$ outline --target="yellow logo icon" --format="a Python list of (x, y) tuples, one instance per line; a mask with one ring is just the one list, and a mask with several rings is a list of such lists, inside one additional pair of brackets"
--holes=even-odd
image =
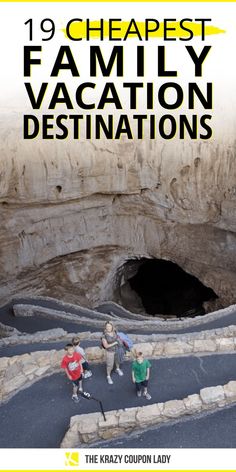
[(67, 466), (74, 467), (79, 466), (79, 452), (66, 452), (65, 455), (65, 466)]

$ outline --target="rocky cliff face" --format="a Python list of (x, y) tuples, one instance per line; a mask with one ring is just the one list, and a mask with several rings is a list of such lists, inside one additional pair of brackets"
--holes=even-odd
[(235, 286), (236, 282), (236, 141), (232, 139), (205, 142), (189, 141), (152, 142), (136, 141), (57, 142), (36, 140), (26, 141), (17, 138), (16, 127), (12, 126), (7, 115), (2, 115), (1, 138), (0, 202), (1, 212), (0, 243), (0, 295), (2, 302), (14, 294), (45, 294), (91, 306), (103, 300), (119, 298), (117, 290), (121, 280), (124, 264), (129, 260), (142, 257), (164, 259), (172, 261), (213, 289), (223, 305), (236, 302)]

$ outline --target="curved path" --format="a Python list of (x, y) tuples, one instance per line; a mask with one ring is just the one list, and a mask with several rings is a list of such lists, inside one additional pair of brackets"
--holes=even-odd
[[(193, 356), (158, 360), (152, 361), (152, 371), (149, 391), (153, 396), (150, 402), (145, 399), (136, 397), (133, 385), (130, 380), (130, 362), (125, 362), (124, 367), (125, 376), (119, 377), (113, 373), (114, 385), (109, 386), (106, 382), (104, 365), (97, 365), (93, 367), (93, 377), (84, 382), (84, 389), (103, 401), (105, 411), (165, 401), (172, 399), (181, 399), (190, 394), (197, 393), (201, 388), (225, 383), (236, 378), (235, 366), (236, 362), (236, 353), (197, 357)], [(1, 430), (5, 432), (0, 439), (0, 447), (58, 447), (68, 427), (70, 418), (74, 414), (93, 412), (98, 410), (96, 402), (82, 398), (78, 404), (74, 404), (71, 398), (71, 385), (62, 372), (42, 379), (25, 390), (21, 391), (8, 402), (0, 407), (0, 416)], [(148, 434), (145, 438), (145, 447), (171, 447), (175, 447), (174, 433), (170, 436), (168, 426), (161, 426), (162, 430), (160, 442), (159, 435)], [(209, 415), (204, 417), (206, 428), (204, 434), (209, 436), (208, 441), (208, 447), (216, 447), (215, 436), (211, 434)], [(227, 414), (223, 416), (224, 427), (230, 429), (235, 439), (235, 416)], [(191, 439), (188, 444), (186, 438), (185, 443), (186, 448), (192, 446)], [(130, 443), (126, 440), (122, 447), (128, 447)], [(183, 446), (180, 435), (178, 448)], [(181, 428), (180, 422), (176, 427)], [(195, 422), (200, 420), (190, 420)]]
[[(67, 320), (62, 320), (43, 317), (39, 316), (29, 317), (15, 317), (13, 311), (12, 307), (16, 302), (14, 301), (0, 308), (0, 322), (9, 326), (13, 327), (22, 332), (30, 334), (34, 333), (38, 331), (43, 331), (55, 328), (56, 327), (62, 328), (69, 332), (86, 331), (90, 331), (92, 332), (97, 331), (97, 328), (90, 325), (79, 325), (75, 323), (71, 322)], [(53, 302), (40, 300), (33, 300), (31, 304), (28, 299), (20, 299), (16, 303), (22, 303), (31, 305), (32, 303), (35, 305), (55, 309), (59, 311), (63, 311), (63, 308), (58, 304)], [(75, 314), (79, 316), (83, 314), (78, 309)]]
[[(60, 350), (64, 348), (66, 344), (70, 342), (69, 340), (67, 341), (57, 341), (48, 343), (40, 343), (24, 344), (14, 345), (10, 346), (0, 347), (0, 357), (11, 357), (16, 355), (20, 355), (31, 352), (53, 350), (53, 349)], [(100, 346), (99, 340), (91, 340), (87, 341), (82, 339), (81, 343), (81, 347), (85, 348), (91, 346)]]
[[(79, 404), (74, 404), (71, 399), (71, 385), (62, 372), (40, 380), (17, 394), (8, 402), (0, 406), (0, 423), (5, 435), (0, 438), (0, 447), (58, 447), (68, 427), (70, 417), (76, 414), (97, 411), (98, 407), (96, 402), (81, 398)], [(177, 357), (166, 359), (152, 360), (152, 373), (150, 385), (151, 403), (183, 398), (190, 394), (199, 392), (200, 388), (227, 383), (230, 380), (236, 380), (236, 353), (230, 354), (215, 354), (204, 356)], [(98, 447), (144, 447), (180, 447), (235, 447), (235, 434), (236, 405), (210, 414), (206, 413), (189, 419), (181, 419), (177, 422), (156, 427), (151, 431), (140, 433), (108, 442), (99, 443)], [(58, 327), (64, 328), (69, 333), (83, 331), (97, 332), (96, 319), (96, 312), (78, 307), (73, 307), (55, 300), (20, 298), (0, 308), (0, 322), (16, 328), (21, 332), (32, 333)], [(126, 362), (124, 366), (125, 377), (120, 378), (114, 374), (114, 385), (109, 386), (106, 382), (104, 365), (93, 365), (93, 378), (84, 382), (84, 388), (102, 400), (106, 411), (110, 410), (148, 404), (145, 399), (136, 397), (133, 385), (130, 380), (130, 363)], [(94, 325), (84, 323), (83, 325), (74, 322), (37, 316), (31, 317), (14, 317), (12, 308), (13, 303), (31, 304), (62, 311), (67, 311), (73, 314), (94, 319)], [(188, 328), (174, 329), (170, 325), (169, 329), (156, 329), (144, 334), (181, 334), (225, 327), (236, 323), (236, 311), (212, 321), (202, 323)], [(40, 350), (63, 349), (65, 341), (56, 342), (22, 344), (0, 348), (0, 356), (12, 356)], [(133, 320), (135, 315), (112, 303), (108, 303), (96, 309), (106, 313), (112, 312), (117, 317)], [(99, 340), (82, 341), (82, 346), (99, 345)], [(142, 330), (130, 328), (130, 332), (141, 334)]]
[[(41, 331), (57, 327), (62, 328), (69, 332), (87, 331), (96, 332), (98, 328), (89, 324), (77, 324), (72, 322), (56, 319), (55, 321), (51, 318), (37, 316), (31, 317), (14, 317), (12, 308), (13, 304), (19, 303), (45, 307), (61, 311), (65, 311), (65, 307), (62, 306), (59, 301), (50, 300), (32, 299), (18, 299), (0, 308), (0, 322), (16, 328), (17, 329), (22, 332), (29, 333), (33, 333), (40, 330)], [(236, 309), (234, 312), (214, 320), (205, 323), (203, 315), (203, 323), (198, 325), (184, 328), (176, 329), (171, 328), (171, 320), (169, 329), (155, 329), (155, 334), (183, 334), (193, 332), (197, 332), (224, 327), (232, 325), (236, 325)], [(112, 311), (116, 316), (124, 317), (124, 308), (112, 304), (106, 304), (107, 313)], [(71, 307), (69, 311), (73, 314), (80, 316), (86, 316), (87, 312), (80, 307)], [(135, 334), (139, 334), (143, 332), (142, 330), (130, 328), (132, 329), (126, 329), (127, 332), (132, 332)], [(96, 313), (89, 309), (90, 317), (93, 317), (96, 321)], [(145, 331), (145, 334), (152, 334), (153, 330), (151, 331)]]

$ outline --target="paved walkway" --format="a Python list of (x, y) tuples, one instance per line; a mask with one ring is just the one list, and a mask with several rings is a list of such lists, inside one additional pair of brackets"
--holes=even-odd
[[(11, 303), (0, 309), (0, 322), (16, 328), (21, 332), (32, 333), (40, 330), (41, 331), (57, 327), (60, 327), (69, 332), (88, 331), (94, 332), (98, 331), (98, 328), (85, 323), (81, 325), (71, 322), (59, 320), (48, 319), (45, 317), (36, 316), (32, 317), (13, 317), (12, 305)], [(214, 329), (232, 325), (236, 325), (236, 311), (234, 312), (212, 321), (188, 328), (178, 329), (171, 329), (171, 321), (169, 330), (159, 329), (155, 329), (155, 334), (182, 334), (192, 332), (198, 332), (204, 330)], [(66, 309), (62, 307), (55, 301), (39, 300), (18, 299), (18, 303), (27, 303), (54, 309), (62, 311)], [(121, 308), (107, 304), (106, 307), (107, 311), (112, 311), (117, 315), (124, 316), (124, 311), (122, 307)], [(86, 316), (82, 310), (70, 308), (70, 313), (80, 316)], [(137, 334), (144, 332), (137, 329), (133, 329), (134, 328), (125, 331)], [(151, 331), (145, 331), (145, 334), (152, 334), (153, 330)]]
[[(152, 372), (150, 384), (150, 391), (152, 398), (150, 402), (145, 399), (136, 397), (133, 385), (130, 380), (130, 362), (125, 362), (124, 367), (125, 377), (119, 377), (113, 373), (114, 385), (109, 386), (106, 382), (104, 365), (97, 365), (93, 367), (93, 378), (84, 382), (84, 389), (102, 400), (106, 411), (128, 407), (166, 401), (172, 399), (181, 399), (190, 394), (197, 393), (201, 388), (226, 383), (230, 380), (236, 380), (236, 354), (223, 354), (199, 357), (187, 357), (167, 359), (163, 359), (152, 361)], [(63, 373), (58, 373), (39, 381), (16, 395), (7, 403), (0, 407), (0, 421), (2, 434), (0, 440), (0, 447), (58, 447), (68, 427), (70, 417), (76, 414), (98, 411), (96, 402), (82, 398), (78, 404), (74, 404), (71, 398), (71, 385)], [(174, 433), (170, 437), (169, 430), (165, 425), (161, 433), (161, 441), (158, 433), (155, 437), (151, 434), (145, 438), (145, 447), (192, 447), (193, 435), (188, 438), (181, 433), (178, 438), (179, 425), (176, 432), (178, 439), (174, 440)], [(235, 439), (235, 416), (226, 414), (222, 419), (225, 429), (230, 430)], [(204, 434), (209, 436), (210, 447), (219, 447), (219, 442), (216, 443), (216, 435), (211, 435), (210, 425)], [(129, 447), (129, 443), (125, 441), (125, 447)]]
[[(58, 327), (63, 329), (69, 332), (88, 331), (92, 332), (97, 331), (97, 327), (94, 327), (88, 324), (83, 325), (75, 323), (65, 320), (54, 319), (40, 316), (28, 317), (15, 317), (12, 308), (12, 303), (0, 308), (0, 322), (9, 326), (13, 327), (22, 332), (31, 334), (40, 331), (51, 329)], [(59, 308), (55, 302), (54, 308), (49, 301), (48, 303), (48, 307), (46, 302), (42, 301), (33, 302), (39, 306), (46, 306), (47, 308), (51, 308), (63, 311), (61, 307)], [(79, 311), (75, 314), (79, 315)], [(22, 303), (25, 300), (21, 300)]]
[[(59, 350), (64, 348), (66, 344), (70, 342), (69, 339), (68, 341), (44, 343), (40, 343), (24, 344), (14, 345), (10, 346), (0, 347), (0, 357), (11, 357), (16, 355), (20, 355), (31, 352), (40, 351), (52, 350), (54, 349)], [(81, 342), (81, 347), (85, 348), (91, 346), (100, 346), (100, 341), (98, 340), (85, 341), (83, 339)]]
[[(93, 365), (93, 378), (84, 382), (84, 389), (88, 391), (102, 400), (106, 411), (122, 408), (183, 398), (190, 394), (199, 392), (202, 387), (226, 384), (229, 380), (236, 380), (236, 353), (234, 354), (217, 354), (206, 356), (194, 356), (156, 360), (152, 360), (152, 374), (150, 384), (151, 402), (136, 397), (130, 378), (130, 363), (126, 362), (124, 366), (125, 375), (121, 378), (114, 374), (114, 385), (110, 386), (106, 383), (105, 365)], [(0, 421), (2, 434), (0, 438), (0, 447), (58, 447), (68, 427), (70, 417), (76, 414), (97, 411), (98, 407), (96, 402), (81, 398), (79, 404), (74, 404), (71, 399), (71, 385), (62, 372), (43, 379), (17, 394), (7, 403), (0, 407)], [(210, 414), (206, 414), (157, 427), (152, 430), (101, 444), (98, 447), (236, 447), (236, 405)], [(0, 322), (16, 327), (20, 332), (32, 333), (62, 326), (67, 332), (92, 331), (100, 331), (97, 327), (92, 327), (88, 324), (79, 325), (72, 322), (42, 317), (14, 317), (11, 303), (0, 309)], [(4, 347), (0, 349), (0, 356), (11, 356), (33, 351), (63, 348), (65, 342), (51, 342), (49, 343), (36, 343)], [(217, 328), (236, 324), (236, 312), (216, 320), (186, 329), (170, 330), (155, 330), (155, 333), (179, 334)], [(34, 304), (59, 310), (66, 310), (55, 301), (33, 300)], [(123, 308), (107, 304), (105, 309), (121, 316), (125, 316)], [(85, 316), (83, 309), (70, 308), (70, 312), (79, 316)], [(99, 341), (83, 341), (82, 346), (99, 345)], [(18, 299), (22, 303), (33, 303), (27, 299)], [(130, 331), (137, 333), (142, 332), (138, 329)]]

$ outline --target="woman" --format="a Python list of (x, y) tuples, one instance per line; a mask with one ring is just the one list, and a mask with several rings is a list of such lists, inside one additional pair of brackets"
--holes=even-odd
[(111, 377), (111, 372), (115, 364), (117, 374), (118, 373), (119, 376), (123, 376), (123, 372), (120, 368), (120, 361), (121, 355), (120, 357), (122, 347), (121, 343), (120, 343), (115, 329), (111, 321), (106, 322), (103, 334), (101, 339), (103, 347), (106, 351), (106, 360), (107, 380), (109, 384), (113, 384)]

